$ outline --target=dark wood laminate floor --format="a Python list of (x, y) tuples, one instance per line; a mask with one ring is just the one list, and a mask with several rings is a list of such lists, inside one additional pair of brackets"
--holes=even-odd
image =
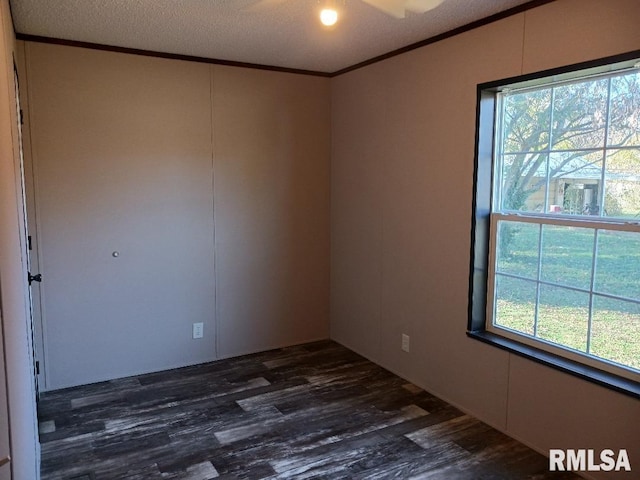
[(546, 458), (332, 341), (323, 341), (201, 365), (45, 393), (39, 405), (43, 480), (93, 479), (98, 480), (140, 479), (356, 479), (570, 479), (576, 475), (548, 473)]

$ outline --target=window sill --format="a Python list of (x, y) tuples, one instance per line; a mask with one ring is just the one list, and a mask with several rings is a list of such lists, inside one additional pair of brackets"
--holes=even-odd
[(640, 383), (588, 366), (579, 363), (553, 354), (486, 331), (468, 331), (467, 336), (539, 363), (622, 393), (640, 400)]

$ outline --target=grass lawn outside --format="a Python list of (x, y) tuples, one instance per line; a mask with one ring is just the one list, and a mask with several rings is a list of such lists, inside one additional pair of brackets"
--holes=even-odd
[[(496, 285), (495, 324), (585, 353), (593, 355), (640, 371), (640, 233), (600, 230), (595, 248), (595, 230), (586, 228), (530, 224), (522, 222), (503, 221), (499, 223)], [(499, 242), (502, 235), (511, 237), (507, 242)], [(591, 327), (589, 331), (589, 312), (591, 308)], [(538, 283), (538, 274), (541, 281), (558, 285)]]
[[(604, 359), (640, 370), (640, 314), (631, 314), (626, 312), (603, 310), (593, 318), (590, 353)], [(553, 343), (565, 346), (584, 353), (587, 347), (588, 309), (582, 308), (556, 307), (547, 306), (545, 318), (539, 320), (537, 337)], [(533, 314), (535, 307), (533, 303), (517, 302), (498, 300), (497, 307), (499, 320), (498, 325), (533, 336), (534, 321)]]

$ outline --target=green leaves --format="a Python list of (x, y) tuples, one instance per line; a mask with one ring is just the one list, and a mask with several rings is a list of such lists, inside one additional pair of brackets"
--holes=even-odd
[[(561, 206), (559, 213), (619, 216), (640, 215), (640, 73), (635, 72), (580, 81), (519, 92), (502, 94), (500, 117), (498, 124), (496, 163), (501, 195), (498, 211), (559, 212), (554, 206)], [(588, 196), (571, 193), (573, 185), (595, 185)], [(632, 202), (621, 199), (630, 195), (638, 198)], [(565, 190), (574, 195), (570, 202), (566, 199)], [(569, 211), (564, 208), (567, 203), (571, 203)]]

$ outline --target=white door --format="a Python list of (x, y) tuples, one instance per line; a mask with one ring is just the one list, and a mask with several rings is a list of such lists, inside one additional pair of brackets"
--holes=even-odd
[(23, 116), (20, 104), (19, 87), (17, 70), (14, 66), (16, 104), (18, 123), (18, 140), (20, 160), (20, 165), (21, 187), (23, 198), (24, 239), (25, 257), (27, 262), (28, 280), (31, 287), (28, 292), (29, 298), (29, 324), (30, 342), (33, 358), (34, 372), (33, 372), (36, 396), (36, 401), (39, 397), (40, 387), (40, 352), (36, 341), (38, 336), (36, 333), (41, 330), (36, 327), (34, 320), (33, 286), (41, 282), (41, 275), (32, 269), (38, 265), (32, 261), (33, 244), (32, 238), (29, 234), (29, 227), (27, 207), (25, 172), (25, 166), (23, 150), (23, 137), (22, 132)]

